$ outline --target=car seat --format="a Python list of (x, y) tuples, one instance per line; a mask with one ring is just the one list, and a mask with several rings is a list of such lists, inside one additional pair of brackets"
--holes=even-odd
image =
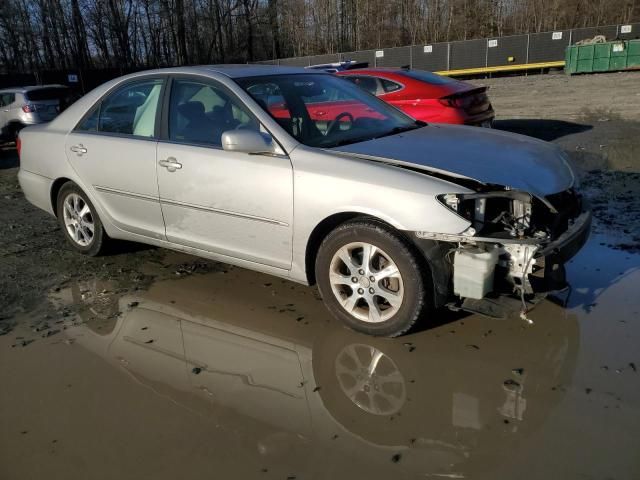
[[(186, 123), (184, 127), (178, 130), (179, 139), (201, 143), (207, 143), (220, 144), (220, 138), (221, 132), (214, 121), (205, 114), (205, 109), (203, 103), (199, 101), (188, 101), (177, 106), (178, 114), (186, 119)], [(184, 122), (178, 122), (179, 125)]]

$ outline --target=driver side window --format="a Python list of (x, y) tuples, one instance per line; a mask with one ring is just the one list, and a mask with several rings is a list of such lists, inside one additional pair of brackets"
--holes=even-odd
[(238, 129), (249, 129), (259, 131), (259, 124), (240, 101), (233, 97), (224, 89), (212, 83), (180, 79), (175, 79), (172, 85), (169, 110), (169, 140), (178, 142), (202, 144), (220, 147), (222, 133), (229, 130)]

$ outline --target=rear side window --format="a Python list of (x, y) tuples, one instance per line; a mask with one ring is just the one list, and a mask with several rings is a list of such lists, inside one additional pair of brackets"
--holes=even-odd
[(0, 106), (7, 106), (12, 104), (15, 100), (15, 94), (13, 93), (2, 93), (4, 94), (0, 94)]
[(98, 121), (100, 110), (100, 105), (96, 105), (92, 110), (91, 113), (82, 120), (78, 125), (75, 130), (78, 131), (93, 132), (97, 132), (98, 128)]
[(402, 85), (387, 79), (380, 79), (383, 88), (385, 93), (390, 93), (396, 91), (397, 91), (403, 88)]
[(130, 84), (112, 93), (98, 105), (81, 121), (75, 130), (82, 131), (111, 133), (144, 137), (153, 137), (155, 133), (156, 119), (163, 80), (155, 79)]
[(379, 95), (383, 93), (382, 87), (379, 79), (375, 77), (369, 76), (360, 76), (350, 75), (345, 77), (350, 81), (358, 86), (364, 90), (374, 95)]
[(27, 101), (35, 101), (60, 100), (68, 95), (68, 88), (43, 88), (26, 92), (25, 95)]

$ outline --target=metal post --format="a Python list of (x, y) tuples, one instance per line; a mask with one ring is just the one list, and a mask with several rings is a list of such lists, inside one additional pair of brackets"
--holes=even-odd
[(529, 58), (530, 40), (530, 34), (527, 34), (527, 39), (526, 56), (526, 62), (524, 63), (528, 64), (529, 62)]
[(84, 96), (85, 92), (86, 93), (83, 76), (82, 73), (82, 69), (80, 68), (78, 72), (78, 74), (80, 81), (81, 90)]
[(450, 56), (451, 46), (451, 42), (448, 42), (447, 45), (447, 71), (450, 71)]
[(488, 53), (489, 49), (488, 45), (489, 39), (486, 39), (485, 42), (485, 68), (489, 67), (488, 66)]

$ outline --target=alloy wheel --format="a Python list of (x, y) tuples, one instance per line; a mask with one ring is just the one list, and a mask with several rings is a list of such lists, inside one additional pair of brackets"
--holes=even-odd
[(362, 321), (372, 323), (378, 323), (386, 321), (396, 314), (402, 305), (404, 296), (404, 287), (402, 277), (397, 266), (391, 257), (383, 250), (370, 243), (360, 242), (354, 242), (343, 246), (334, 254), (330, 264), (330, 270), (329, 279), (332, 291), (340, 304), (349, 314)]
[(374, 346), (361, 344), (351, 344), (344, 347), (338, 355), (335, 362), (336, 374), (338, 381), (343, 392), (352, 402), (365, 412), (376, 415), (391, 415), (397, 413), (404, 405), (406, 398), (406, 387), (404, 378), (398, 367), (392, 359)]
[(70, 237), (74, 242), (80, 246), (85, 247), (89, 246), (93, 240), (95, 231), (94, 217), (88, 204), (81, 196), (75, 193), (70, 193), (65, 198), (63, 204), (63, 217), (65, 226)]

